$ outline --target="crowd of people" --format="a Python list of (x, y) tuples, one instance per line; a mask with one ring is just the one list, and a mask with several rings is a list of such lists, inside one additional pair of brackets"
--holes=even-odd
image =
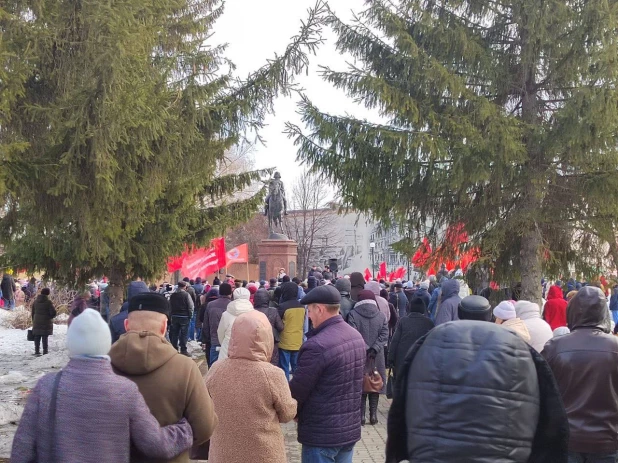
[[(474, 295), (459, 272), (442, 272), (423, 281), (367, 281), (359, 271), (339, 278), (314, 266), (304, 282), (281, 273), (270, 281), (214, 280), (212, 285), (199, 279), (148, 287), (143, 281), (131, 281), (123, 309), (106, 323), (103, 304), (96, 311), (87, 307), (93, 294), (80, 294), (72, 307), (67, 339), (70, 362), (61, 372), (44, 376), (30, 395), (13, 443), (12, 462), (188, 461), (191, 457), (216, 462), (287, 462), (281, 424), (295, 419), (304, 462), (351, 462), (363, 426), (378, 424), (378, 405), (385, 395), (393, 398), (387, 425), (386, 462), (424, 462), (591, 463), (618, 462), (618, 338), (611, 334), (618, 309), (618, 290), (614, 290), (609, 303), (605, 288), (586, 284), (545, 284), (543, 304), (519, 299), (516, 290), (491, 307), (486, 290)], [(52, 335), (55, 310), (49, 299), (49, 288), (43, 288), (32, 306), (35, 349), (47, 353), (47, 336)], [(189, 339), (200, 340), (209, 370), (204, 378), (187, 351)]]

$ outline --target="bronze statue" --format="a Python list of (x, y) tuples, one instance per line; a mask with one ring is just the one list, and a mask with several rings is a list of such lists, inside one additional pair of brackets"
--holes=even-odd
[(274, 177), (269, 183), (269, 193), (265, 201), (265, 211), (264, 215), (268, 216), (269, 228), (269, 232), (274, 233), (277, 226), (283, 234), (282, 219), (282, 210), (284, 215), (287, 215), (287, 203), (284, 186), (281, 180), (280, 181), (281, 176), (279, 172), (275, 172)]

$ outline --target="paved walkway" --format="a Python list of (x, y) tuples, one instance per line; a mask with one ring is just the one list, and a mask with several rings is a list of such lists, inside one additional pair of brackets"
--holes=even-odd
[[(362, 428), (362, 440), (355, 445), (353, 463), (383, 463), (385, 460), (385, 449), (387, 433), (386, 428), (387, 416), (391, 401), (384, 396), (381, 396), (378, 412), (379, 423), (375, 426), (367, 425)], [(296, 424), (294, 422), (283, 425), (288, 461), (288, 463), (301, 463), (301, 446), (297, 443)], [(367, 419), (369, 418), (369, 414), (367, 410)]]

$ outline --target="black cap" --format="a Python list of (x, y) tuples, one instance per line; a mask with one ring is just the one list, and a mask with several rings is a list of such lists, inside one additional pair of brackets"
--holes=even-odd
[(392, 286), (394, 286), (394, 288), (398, 288), (399, 289), (403, 288), (403, 287), (402, 283), (396, 283)]
[(458, 315), (461, 320), (491, 321), (492, 315), (491, 305), (487, 299), (481, 296), (471, 295), (473, 296), (468, 296), (462, 299), (458, 307)]
[(149, 293), (141, 293), (134, 296), (129, 300), (128, 312), (139, 311), (148, 311), (161, 313), (168, 316), (170, 312), (170, 305), (168, 300), (164, 295), (157, 293)]
[(341, 296), (338, 290), (334, 286), (330, 285), (324, 285), (315, 288), (310, 291), (306, 296), (302, 298), (300, 302), (303, 305), (316, 304), (340, 304), (341, 300)]

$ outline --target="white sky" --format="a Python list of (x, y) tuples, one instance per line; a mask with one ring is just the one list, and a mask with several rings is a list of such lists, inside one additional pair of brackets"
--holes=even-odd
[[(301, 21), (307, 17), (307, 9), (315, 6), (315, 0), (227, 0), (224, 13), (215, 24), (213, 43), (229, 43), (226, 55), (237, 65), (237, 74), (243, 77), (265, 64), (267, 60), (283, 52), (291, 37), (297, 34)], [(296, 113), (296, 96), (292, 98), (279, 98), (275, 103), (276, 114), (265, 119), (267, 126), (260, 132), (267, 146), (257, 144), (255, 154), (255, 168), (276, 167), (280, 172), (288, 190), (302, 170), (300, 164), (296, 162), (296, 148), (283, 132), (287, 120), (300, 126), (300, 118)], [(346, 70), (346, 57), (339, 55), (334, 46), (334, 35), (330, 29), (324, 29), (324, 36), (327, 41), (311, 58), (311, 67), (308, 75), (299, 76), (298, 81), (311, 101), (321, 110), (334, 114), (352, 114), (358, 117), (369, 117), (369, 113), (365, 108), (355, 104), (343, 93), (322, 80), (317, 73), (319, 64), (339, 70)], [(330, 5), (340, 18), (346, 20), (350, 18), (352, 10), (357, 13), (363, 10), (363, 0), (331, 0)]]

